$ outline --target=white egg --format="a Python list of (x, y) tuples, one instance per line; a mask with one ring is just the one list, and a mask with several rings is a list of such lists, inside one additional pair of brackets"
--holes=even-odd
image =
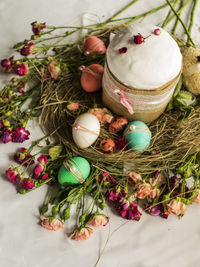
[(97, 118), (93, 115), (89, 113), (85, 113), (81, 115), (75, 120), (72, 131), (72, 133), (74, 141), (78, 147), (82, 148), (86, 148), (93, 144), (95, 142), (99, 135), (100, 129), (100, 124)]

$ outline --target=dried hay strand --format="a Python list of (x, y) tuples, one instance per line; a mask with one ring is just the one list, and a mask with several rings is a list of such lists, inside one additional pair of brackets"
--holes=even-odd
[[(88, 109), (96, 107), (103, 107), (101, 99), (101, 92), (89, 94), (82, 90), (80, 83), (80, 74), (79, 67), (82, 65), (87, 65), (95, 63), (104, 64), (104, 55), (93, 55), (89, 57), (84, 56), (81, 50), (82, 40), (65, 49), (61, 50), (55, 57), (60, 57), (68, 63), (68, 72), (64, 74), (58, 81), (54, 80), (50, 80), (41, 88), (42, 92), (41, 102), (42, 106), (42, 110), (40, 118), (40, 123), (42, 127), (54, 132), (59, 142), (63, 144), (67, 150), (71, 150), (74, 155), (83, 156), (99, 168), (103, 170), (111, 170), (118, 173), (123, 170), (124, 165), (129, 166), (135, 170), (146, 173), (149, 173), (156, 170), (174, 169), (179, 163), (183, 162), (190, 155), (200, 150), (200, 107), (196, 108), (191, 116), (184, 120), (180, 121), (178, 119), (181, 113), (179, 110), (173, 110), (163, 114), (155, 121), (149, 125), (152, 135), (151, 146), (142, 153), (135, 152), (127, 148), (121, 151), (116, 152), (111, 155), (102, 153), (99, 148), (100, 141), (104, 138), (111, 138), (115, 140), (122, 137), (122, 133), (118, 134), (109, 133), (107, 125), (102, 126), (99, 138), (92, 146), (86, 149), (80, 149), (74, 144), (72, 136), (72, 126), (75, 120), (80, 114), (88, 111)], [(108, 42), (110, 33), (118, 30), (124, 26), (119, 24), (118, 26), (104, 27), (94, 30), (90, 35), (100, 36), (107, 44)], [(66, 104), (70, 102), (77, 102), (81, 105), (78, 111), (69, 111)]]

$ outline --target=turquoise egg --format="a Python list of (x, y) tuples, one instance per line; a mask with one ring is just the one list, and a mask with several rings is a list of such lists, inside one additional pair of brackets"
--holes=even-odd
[(58, 181), (61, 185), (69, 183), (76, 184), (83, 183), (90, 173), (90, 165), (88, 161), (85, 158), (81, 157), (74, 157), (64, 162), (62, 166), (60, 168), (58, 174)]
[(128, 124), (123, 134), (127, 142), (129, 148), (131, 148), (135, 151), (141, 151), (145, 149), (150, 145), (151, 137), (151, 133), (148, 127), (144, 122), (140, 121), (133, 121)]

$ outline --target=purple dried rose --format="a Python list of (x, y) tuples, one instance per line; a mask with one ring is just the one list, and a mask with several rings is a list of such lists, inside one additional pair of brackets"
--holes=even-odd
[(29, 139), (30, 132), (23, 127), (19, 127), (14, 131), (12, 133), (12, 142), (20, 143), (24, 142), (24, 141)]
[(11, 134), (10, 129), (7, 128), (5, 129), (1, 132), (0, 137), (1, 142), (5, 144), (11, 141)]
[(20, 151), (16, 152), (14, 156), (14, 160), (19, 163), (21, 164), (24, 163), (23, 165), (25, 166), (32, 165), (34, 162), (33, 158), (32, 160), (32, 155), (30, 153), (26, 153), (26, 148), (22, 147), (21, 146)]

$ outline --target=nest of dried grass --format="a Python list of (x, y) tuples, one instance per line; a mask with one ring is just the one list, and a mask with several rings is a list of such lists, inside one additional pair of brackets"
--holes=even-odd
[[(99, 148), (99, 144), (102, 139), (108, 137), (115, 140), (122, 137), (122, 135), (109, 133), (106, 125), (101, 128), (101, 132), (99, 137), (95, 144), (86, 149), (80, 149), (74, 144), (72, 136), (72, 126), (76, 117), (80, 114), (95, 106), (103, 107), (101, 99), (101, 92), (89, 94), (82, 90), (80, 84), (80, 74), (79, 67), (82, 65), (88, 65), (94, 63), (104, 64), (104, 59), (105, 55), (94, 55), (86, 58), (81, 51), (82, 44), (84, 40), (83, 39), (66, 48), (62, 48), (56, 56), (65, 59), (68, 65), (68, 72), (64, 74), (58, 81), (51, 80), (42, 87), (42, 96), (41, 100), (42, 106), (40, 121), (41, 126), (47, 128), (51, 131), (55, 131), (55, 135), (64, 146), (68, 150), (72, 151), (74, 155), (79, 155), (85, 157), (98, 168), (119, 174), (122, 172), (124, 165), (129, 166), (135, 170), (146, 173), (149, 173), (158, 169), (162, 170), (169, 169), (174, 169), (179, 164), (185, 161), (188, 156), (200, 150), (200, 107), (196, 107), (195, 111), (185, 120), (179, 121), (180, 111), (174, 110), (164, 113), (155, 121), (149, 125), (152, 135), (151, 146), (142, 153), (138, 153), (131, 150), (126, 149), (116, 152), (111, 155), (101, 152)], [(117, 31), (125, 25), (116, 25), (118, 26), (103, 27), (94, 29), (89, 35), (99, 36), (105, 43), (109, 43), (109, 36), (111, 32)], [(67, 102), (80, 102), (80, 109), (77, 111), (69, 111), (67, 108)]]

